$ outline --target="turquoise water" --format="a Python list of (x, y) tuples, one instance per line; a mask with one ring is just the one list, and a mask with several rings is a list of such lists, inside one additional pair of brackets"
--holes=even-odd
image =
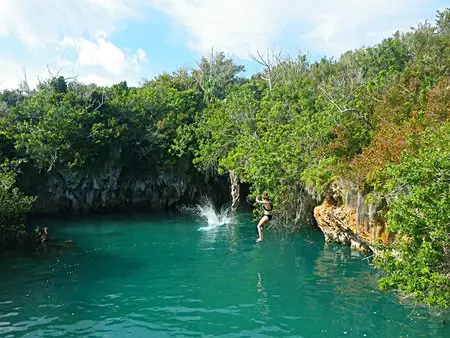
[(185, 215), (123, 215), (45, 221), (54, 236), (75, 241), (76, 247), (68, 250), (2, 255), (0, 263), (0, 337), (152, 337), (205, 336), (245, 337), (256, 336), (293, 337), (450, 337), (450, 328), (441, 316), (432, 316), (423, 310), (399, 304), (395, 295), (378, 291), (376, 287), (376, 273), (371, 269), (367, 257), (342, 246), (325, 244), (320, 231), (304, 230), (295, 234), (266, 233), (264, 242), (255, 245), (256, 233), (255, 225), (247, 215), (241, 215), (236, 224), (220, 226), (214, 229), (199, 231), (205, 225)]

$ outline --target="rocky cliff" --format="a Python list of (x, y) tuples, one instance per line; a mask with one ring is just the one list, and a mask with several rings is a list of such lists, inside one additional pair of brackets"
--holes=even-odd
[(71, 170), (63, 170), (31, 176), (33, 181), (22, 182), (24, 189), (27, 193), (39, 197), (34, 205), (34, 212), (46, 214), (65, 213), (84, 213), (113, 210), (121, 208), (142, 208), (148, 210), (163, 210), (168, 209), (180, 203), (192, 203), (198, 200), (201, 194), (213, 195), (217, 199), (228, 197), (228, 184), (226, 178), (217, 178), (208, 182), (202, 177), (182, 168), (176, 168), (150, 173), (144, 173), (139, 176), (125, 172), (121, 166), (111, 166), (95, 172)]
[(380, 243), (390, 243), (393, 239), (393, 235), (386, 232), (386, 225), (383, 219), (377, 216), (377, 206), (366, 202), (364, 193), (353, 187), (347, 182), (340, 181), (333, 184), (322, 203), (314, 209), (314, 215), (319, 227), (324, 234), (326, 241), (331, 242), (335, 242), (350, 246), (355, 249), (365, 251), (376, 251), (375, 244)]

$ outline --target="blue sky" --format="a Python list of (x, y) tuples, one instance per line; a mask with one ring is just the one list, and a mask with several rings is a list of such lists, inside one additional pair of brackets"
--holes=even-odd
[(92, 82), (102, 85), (110, 85), (126, 79), (130, 85), (136, 85), (145, 78), (151, 78), (163, 72), (171, 72), (181, 67), (195, 67), (195, 61), (212, 49), (222, 50), (246, 67), (248, 75), (260, 70), (258, 65), (249, 59), (248, 55), (273, 49), (280, 49), (294, 56), (300, 51), (315, 59), (324, 55), (338, 57), (344, 51), (374, 44), (398, 30), (405, 31), (425, 20), (434, 21), (436, 11), (450, 6), (449, 0), (235, 0), (3, 0), (0, 9), (0, 89), (16, 88), (26, 73), (29, 84), (33, 86), (41, 79), (47, 78), (49, 73), (73, 76), (86, 83)]

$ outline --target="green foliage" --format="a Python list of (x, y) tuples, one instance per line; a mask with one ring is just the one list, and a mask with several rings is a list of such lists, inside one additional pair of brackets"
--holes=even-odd
[(450, 35), (450, 10), (448, 9), (441, 11), (437, 11), (436, 20), (436, 25), (440, 34), (445, 35)]
[(237, 65), (229, 58), (227, 58), (223, 52), (217, 52), (211, 51), (209, 58), (203, 57), (198, 65), (198, 69), (194, 70), (192, 75), (199, 87), (203, 93), (205, 102), (210, 104), (216, 100), (221, 100), (225, 98), (233, 84), (238, 82), (237, 74), (245, 70), (242, 65)]
[(385, 276), (380, 281), (380, 286), (384, 289), (397, 289), (403, 292), (414, 294), (419, 301), (424, 301), (431, 305), (450, 306), (450, 188), (450, 124), (448, 122), (437, 130), (429, 129), (415, 146), (415, 151), (404, 153), (399, 164), (388, 166), (383, 174), (374, 182), (375, 192), (384, 198), (390, 207), (387, 216), (389, 230), (398, 234), (394, 245), (387, 247), (384, 255), (377, 259), (377, 265), (385, 270)]
[(328, 187), (330, 183), (332, 183), (335, 177), (331, 169), (336, 163), (335, 158), (329, 157), (330, 158), (325, 158), (321, 161), (319, 160), (317, 164), (312, 164), (303, 171), (301, 178), (305, 185), (314, 189), (316, 193), (321, 194), (325, 192)]
[(30, 210), (35, 197), (27, 196), (22, 193), (15, 185), (16, 179), (16, 175), (12, 169), (17, 164), (9, 162), (10, 163), (3, 163), (0, 167), (0, 250), (5, 247), (14, 245), (18, 242), (25, 240), (27, 234), (25, 224), (25, 219), (26, 215)]

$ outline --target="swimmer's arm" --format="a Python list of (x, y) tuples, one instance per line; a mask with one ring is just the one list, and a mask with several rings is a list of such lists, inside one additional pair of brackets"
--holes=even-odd
[(269, 202), (266, 201), (260, 200), (259, 200), (257, 196), (255, 199), (256, 203), (264, 204)]

